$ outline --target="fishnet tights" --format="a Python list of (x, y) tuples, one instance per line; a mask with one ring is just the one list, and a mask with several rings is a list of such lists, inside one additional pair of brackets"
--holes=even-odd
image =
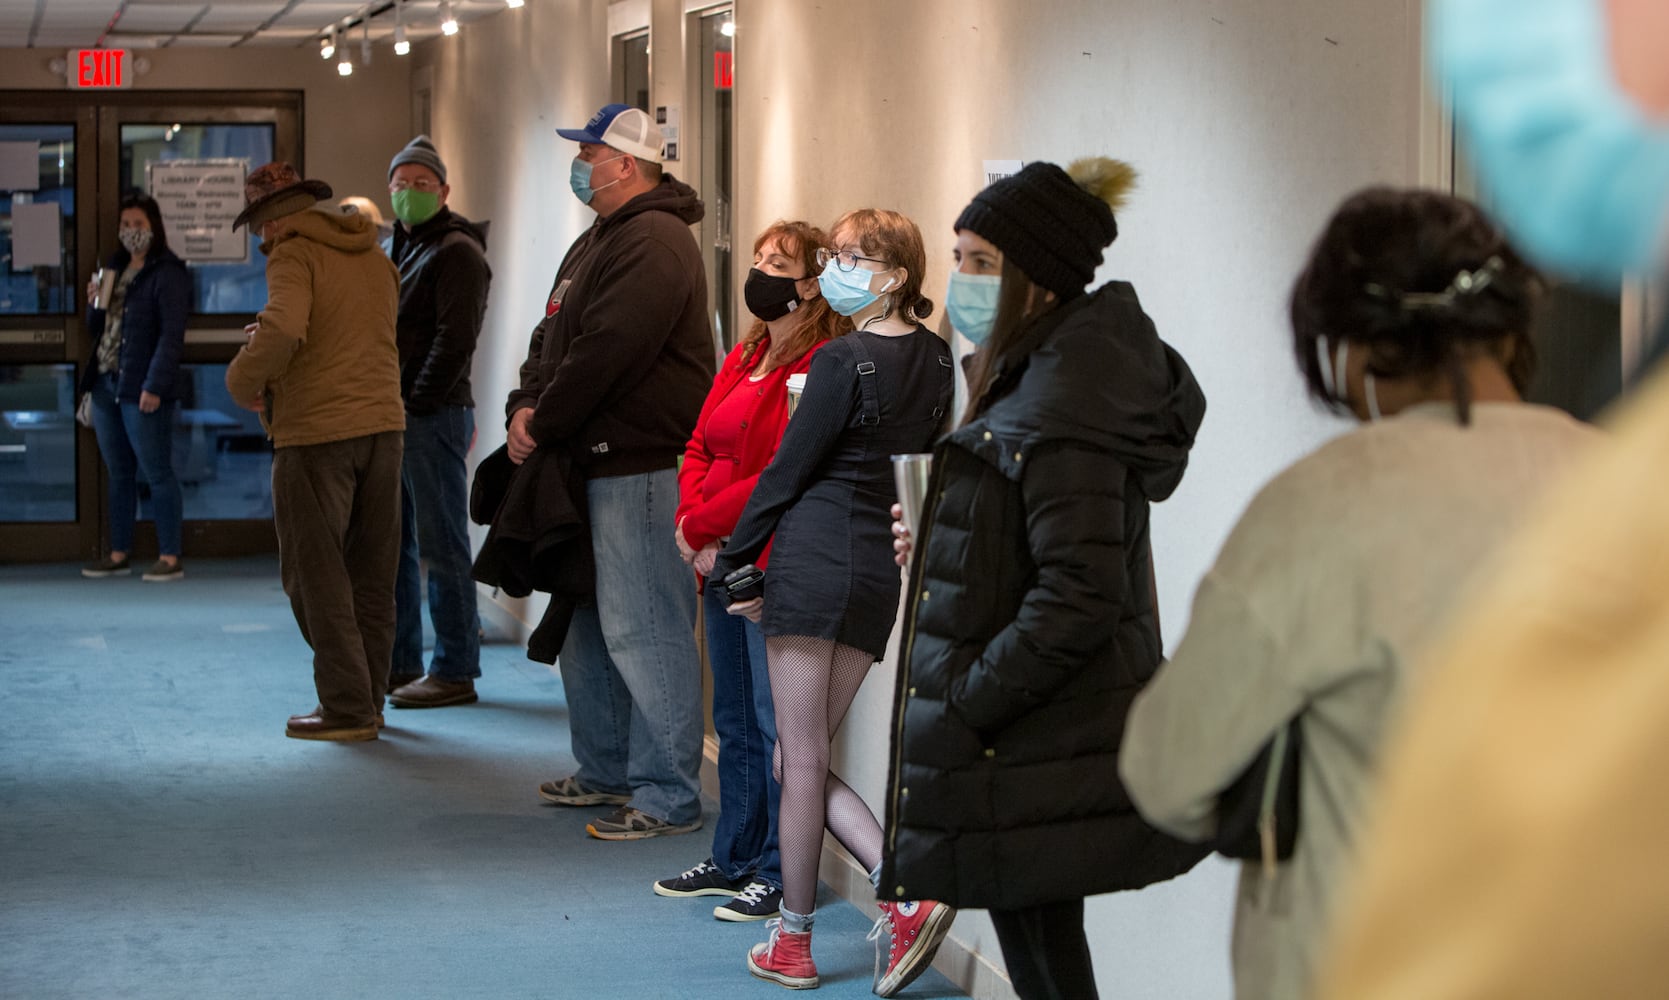
[(778, 821), (785, 910), (811, 915), (815, 907), (824, 825), (867, 870), (874, 870), (881, 861), (883, 831), (862, 797), (829, 771), (830, 743), (874, 660), (870, 654), (829, 640), (794, 636), (766, 637), (767, 656), (778, 737), (773, 760), (782, 787)]

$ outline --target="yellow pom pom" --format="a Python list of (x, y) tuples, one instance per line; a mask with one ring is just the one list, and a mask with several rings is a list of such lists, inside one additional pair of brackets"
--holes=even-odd
[(1104, 157), (1089, 157), (1076, 160), (1069, 165), (1066, 172), (1079, 187), (1108, 204), (1110, 208), (1116, 212), (1122, 208), (1130, 191), (1135, 187), (1137, 172), (1131, 165), (1123, 161)]

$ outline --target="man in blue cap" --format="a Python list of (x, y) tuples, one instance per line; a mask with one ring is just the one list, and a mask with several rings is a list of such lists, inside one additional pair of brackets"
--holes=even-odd
[(700, 666), (694, 643), (695, 596), (692, 581), (673, 541), (678, 494), (676, 467), (713, 377), (715, 360), (701, 255), (690, 229), (705, 213), (695, 191), (662, 170), (661, 132), (645, 111), (613, 103), (600, 110), (583, 128), (557, 130), (580, 145), (569, 175), (574, 194), (597, 213), (596, 222), (571, 246), (560, 268), (508, 405), (508, 456), (519, 465), (538, 449), (562, 449), (583, 474), (596, 567), (594, 604), (576, 609), (559, 655), (577, 772), (539, 787), (545, 801), (567, 806), (616, 805), (616, 811), (587, 825), (588, 834), (603, 840), (627, 840), (694, 831), (701, 826), (699, 791), (701, 732)]

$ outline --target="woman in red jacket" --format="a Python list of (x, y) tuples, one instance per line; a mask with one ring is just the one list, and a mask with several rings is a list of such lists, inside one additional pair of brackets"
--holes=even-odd
[[(774, 456), (788, 420), (788, 377), (807, 372), (813, 354), (823, 343), (852, 329), (850, 320), (834, 312), (820, 295), (815, 254), (829, 242), (825, 233), (807, 223), (778, 221), (758, 236), (744, 292), (748, 309), (758, 318), (747, 335), (726, 359), (705, 402), (680, 468), (676, 541), (687, 562), (704, 578), (712, 569), (716, 553), (735, 526), (761, 472)], [(729, 896), (729, 901), (715, 908), (715, 917), (736, 922), (774, 917), (780, 908), (782, 876), (775, 829), (780, 786), (772, 774), (772, 748), (777, 739), (763, 636), (757, 623), (726, 613), (725, 594), (708, 587), (704, 617), (709, 660), (713, 673), (713, 724), (719, 743), (720, 814), (715, 824), (712, 857), (679, 876), (654, 883), (655, 893), (670, 897)]]

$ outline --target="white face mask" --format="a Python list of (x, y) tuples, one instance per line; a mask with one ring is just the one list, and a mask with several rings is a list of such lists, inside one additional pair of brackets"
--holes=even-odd
[[(1346, 364), (1349, 350), (1349, 342), (1341, 339), (1339, 352), (1336, 357), (1330, 356), (1328, 336), (1319, 336), (1317, 340), (1318, 363), (1325, 391), (1330, 397), (1348, 405)], [(1368, 411), (1370, 422), (1378, 421), (1382, 416), (1377, 400), (1375, 379), (1371, 372), (1365, 372), (1363, 378), (1366, 407)]]

